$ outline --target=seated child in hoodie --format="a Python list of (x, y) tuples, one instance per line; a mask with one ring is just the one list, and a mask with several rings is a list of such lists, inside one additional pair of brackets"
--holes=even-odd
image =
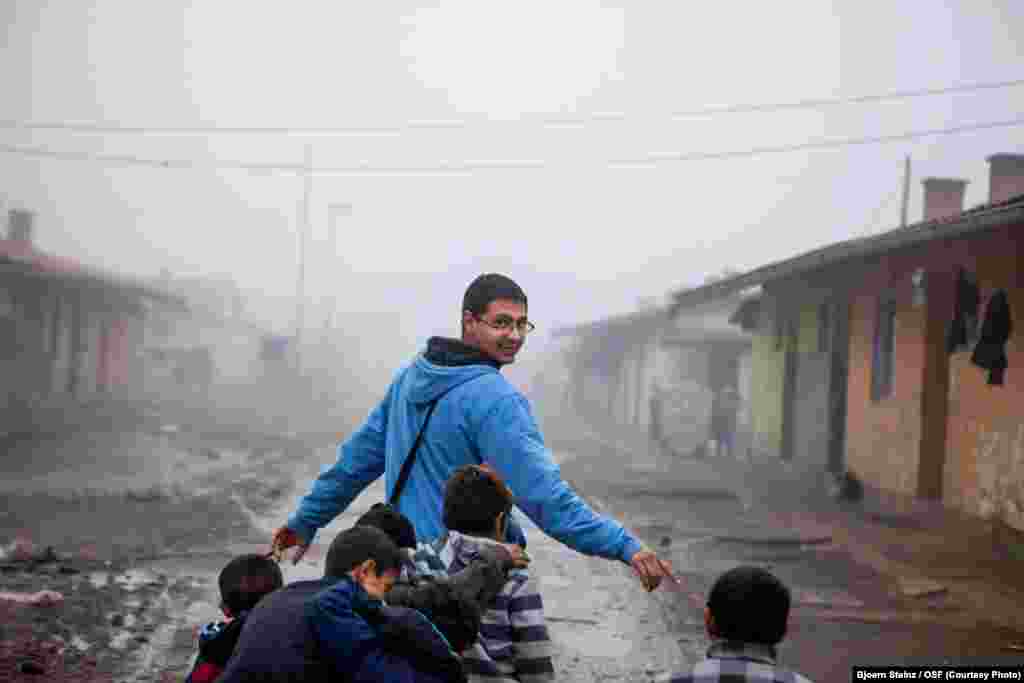
[(264, 598), (249, 615), (234, 653), (218, 683), (252, 683), (256, 681), (344, 681), (348, 683), (466, 683), (459, 659), (426, 617), (413, 609), (388, 605), (382, 600), (398, 577), (402, 563), (401, 552), (381, 530), (361, 524), (340, 532), (333, 540), (325, 558), (324, 573), (321, 579), (292, 582)]
[[(526, 682), (554, 680), (552, 645), (545, 622), (542, 599), (535, 581), (524, 568), (511, 570), (502, 591), (491, 601), (484, 612), (478, 641), (462, 652), (463, 666), (469, 681), (513, 681)], [(493, 471), (485, 467), (472, 465), (459, 468), (446, 483), (443, 506), (443, 521), (448, 530), (438, 556), (451, 574), (462, 570), (483, 552), (505, 542), (508, 517), (513, 505), (511, 492)]]
[(407, 517), (388, 504), (376, 503), (354, 523), (375, 527), (387, 534), (403, 553), (404, 564), (399, 578), (384, 599), (390, 604), (414, 608), (423, 613), (442, 633), (457, 653), (475, 644), (479, 634), (482, 613), (504, 587), (511, 569), (526, 566), (528, 562), (519, 546), (497, 544), (481, 548), (480, 554), (461, 571), (449, 577), (432, 544), (418, 544), (413, 525)]
[(402, 553), (382, 531), (367, 525), (357, 525), (335, 538), (325, 562), (332, 576), (344, 575), (341, 580), (317, 594), (308, 606), (307, 617), (324, 658), (333, 672), (355, 683), (366, 681), (441, 683), (465, 683), (458, 658), (448, 642), (425, 615), (412, 608), (392, 605), (384, 600), (398, 579), (402, 562)]
[(262, 597), (284, 585), (281, 569), (275, 561), (259, 554), (247, 554), (232, 559), (221, 571), (218, 580), (221, 597), (221, 609), (227, 620), (209, 623), (201, 628), (198, 635), (198, 651), (191, 671), (186, 678), (186, 683), (210, 683), (218, 678), (234, 650), (246, 617)]

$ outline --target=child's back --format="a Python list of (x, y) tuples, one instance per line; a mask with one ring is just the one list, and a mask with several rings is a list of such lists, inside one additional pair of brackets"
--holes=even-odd
[[(546, 625), (542, 600), (537, 583), (524, 568), (509, 571), (509, 577), (500, 593), (481, 615), (480, 637), (474, 645), (460, 653), (463, 659), (463, 667), (470, 681), (550, 681), (554, 679), (552, 659), (552, 645)], [(460, 571), (477, 557), (481, 546), (495, 541), (483, 538), (468, 536), (452, 531), (439, 555), (451, 573)]]
[(766, 683), (810, 683), (803, 675), (779, 665), (777, 658), (777, 647), (786, 634), (791, 602), (790, 591), (778, 578), (760, 567), (738, 566), (721, 575), (711, 589), (705, 610), (705, 627), (712, 641), (705, 660), (698, 662), (690, 670), (671, 679), (671, 683), (759, 682)]

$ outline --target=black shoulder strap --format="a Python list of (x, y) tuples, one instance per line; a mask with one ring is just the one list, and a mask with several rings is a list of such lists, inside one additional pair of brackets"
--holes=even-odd
[(415, 460), (416, 454), (421, 444), (431, 417), (438, 402), (450, 391), (458, 386), (474, 381), (480, 377), (486, 376), (486, 374), (473, 378), (462, 384), (456, 385), (448, 388), (429, 403), (428, 410), (425, 417), (423, 425), (420, 430), (401, 469), (394, 488), (391, 495), (388, 499), (388, 504), (394, 506), (401, 494), (405, 486)]
[(423, 425), (419, 431), (407, 457), (403, 464), (394, 488), (388, 502), (391, 506), (395, 505), (401, 494), (409, 477), (414, 460), (425, 433), (428, 424), (436, 406), (443, 394), (430, 402)]

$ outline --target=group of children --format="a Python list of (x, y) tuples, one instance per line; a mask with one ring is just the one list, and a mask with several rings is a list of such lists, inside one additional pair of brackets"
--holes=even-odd
[[(333, 540), (327, 553), (323, 579), (285, 584), (280, 568), (271, 556), (247, 555), (233, 559), (220, 573), (221, 608), (227, 620), (205, 626), (198, 635), (198, 653), (186, 683), (274, 682), (331, 680), (442, 683), (452, 681), (554, 681), (553, 652), (537, 582), (525, 568), (529, 557), (509, 551), (503, 541), (514, 498), (503, 482), (487, 467), (467, 466), (456, 471), (445, 487), (443, 518), (447, 534), (433, 543), (418, 543), (411, 522), (387, 504), (378, 504)], [(766, 570), (741, 566), (721, 576), (710, 593), (705, 618), (713, 644), (705, 661), (672, 681), (807, 681), (775, 664), (775, 647), (785, 634), (790, 602), (788, 589)]]

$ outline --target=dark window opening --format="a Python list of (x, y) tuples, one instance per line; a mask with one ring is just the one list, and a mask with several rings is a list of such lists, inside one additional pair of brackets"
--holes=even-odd
[(894, 351), (896, 310), (895, 301), (883, 299), (879, 301), (877, 310), (873, 351), (871, 395), (873, 401), (878, 401), (891, 395), (893, 386), (894, 368)]
[(830, 343), (832, 330), (832, 305), (829, 303), (823, 303), (819, 305), (818, 314), (818, 352), (829, 352), (831, 345)]

